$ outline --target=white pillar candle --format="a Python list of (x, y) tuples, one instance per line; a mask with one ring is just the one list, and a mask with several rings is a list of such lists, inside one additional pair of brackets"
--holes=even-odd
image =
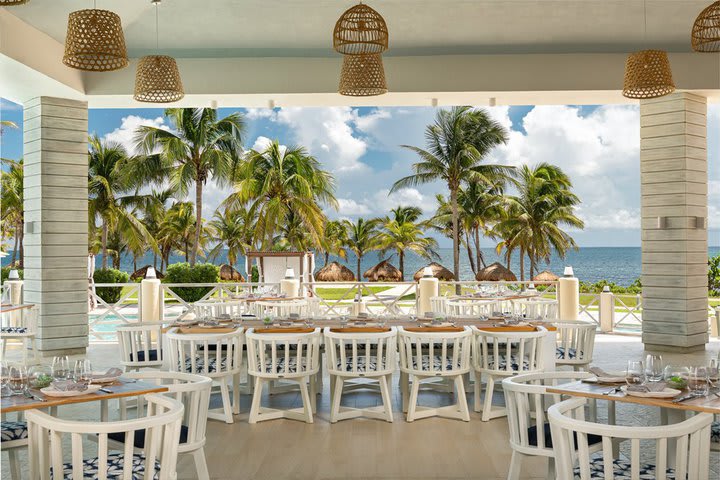
[(420, 317), (426, 313), (432, 311), (431, 298), (434, 297), (439, 296), (439, 279), (432, 277), (424, 277), (419, 280), (418, 297), (419, 295), (417, 316)]
[(162, 320), (162, 308), (164, 300), (162, 294), (161, 281), (158, 279), (152, 279), (146, 278), (141, 281), (141, 317), (143, 322), (156, 322)]
[(300, 282), (296, 279), (282, 279), (280, 283), (280, 293), (284, 294), (288, 297), (298, 297), (299, 295)]
[(563, 277), (558, 280), (559, 314), (559, 320), (578, 320), (579, 310), (579, 282), (577, 278), (573, 277)]

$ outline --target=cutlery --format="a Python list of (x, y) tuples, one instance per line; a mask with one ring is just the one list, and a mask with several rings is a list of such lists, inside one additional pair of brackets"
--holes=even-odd
[(28, 398), (41, 402), (45, 402), (47, 400), (43, 398), (31, 393), (25, 390), (24, 395), (27, 399)]
[(113, 391), (106, 388), (102, 388), (98, 390), (101, 392), (102, 392), (110, 394), (114, 393)]
[(696, 394), (690, 394), (673, 400), (672, 403), (676, 403), (675, 404), (679, 403), (692, 399), (697, 398), (704, 395)]
[(610, 395), (614, 393), (616, 393), (622, 389), (618, 386), (617, 386), (613, 388), (612, 389), (602, 393), (604, 395)]

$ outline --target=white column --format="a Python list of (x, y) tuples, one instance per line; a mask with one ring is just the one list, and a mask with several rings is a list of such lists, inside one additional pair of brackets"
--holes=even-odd
[(607, 286), (607, 291), (600, 292), (599, 309), (600, 330), (605, 333), (612, 332), (614, 327), (615, 309), (615, 302), (614, 295)]
[(566, 277), (561, 277), (558, 281), (558, 297), (559, 303), (558, 308), (559, 320), (569, 320), (573, 321), (578, 320), (579, 312), (579, 280), (571, 275)]
[(684, 351), (703, 350), (708, 340), (707, 308), (708, 304), (707, 275), (708, 240), (707, 235), (707, 164), (706, 125), (707, 101), (705, 97), (683, 92), (651, 100), (644, 100), (640, 102), (641, 126), (641, 205), (642, 227), (643, 340), (647, 348)]
[(88, 301), (87, 256), (88, 252), (87, 125), (87, 102), (47, 97), (37, 97), (24, 104), (24, 151), (25, 173), (24, 196), (25, 220), (25, 302), (39, 305), (38, 330), (39, 349), (47, 356), (59, 351), (70, 353), (83, 353), (88, 344)]
[(141, 318), (143, 322), (157, 322), (162, 320), (162, 312), (164, 300), (162, 293), (161, 282), (160, 280), (155, 278), (149, 279), (146, 278), (141, 281)]

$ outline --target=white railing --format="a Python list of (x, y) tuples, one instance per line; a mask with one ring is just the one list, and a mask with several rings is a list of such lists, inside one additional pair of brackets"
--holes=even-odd
[(614, 298), (615, 320), (613, 326), (616, 330), (619, 327), (625, 327), (631, 330), (636, 330), (641, 329), (642, 323), (642, 297), (640, 294), (636, 294), (635, 299), (635, 305), (628, 305), (623, 299), (621, 295), (615, 295)]
[[(140, 283), (99, 283), (94, 285), (94, 290), (89, 290), (89, 301), (90, 307), (88, 317), (90, 338), (101, 341), (115, 340), (115, 327), (122, 324), (141, 321), (141, 313), (139, 307), (142, 301)], [(98, 294), (98, 290), (104, 288), (122, 288), (119, 300), (113, 303), (108, 303)]]
[[(316, 282), (304, 284), (303, 287), (314, 297), (318, 299), (319, 315), (341, 315), (352, 314), (356, 304), (362, 302), (370, 313), (385, 315), (405, 315), (414, 314), (417, 310), (418, 288), (417, 282)], [(340, 291), (336, 292), (326, 292), (331, 289)]]

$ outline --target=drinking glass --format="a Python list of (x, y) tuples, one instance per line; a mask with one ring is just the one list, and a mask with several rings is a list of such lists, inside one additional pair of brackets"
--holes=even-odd
[(717, 386), (717, 383), (720, 379), (720, 362), (716, 359), (711, 359), (708, 368), (708, 379), (711, 386)]
[(625, 379), (628, 385), (638, 385), (643, 383), (644, 377), (644, 366), (642, 361), (636, 361), (630, 360), (628, 362)]
[(11, 394), (16, 395), (24, 394), (28, 387), (28, 379), (27, 366), (20, 364), (10, 365), (8, 372), (9, 374), (9, 383)]
[(5, 397), (10, 396), (11, 394), (9, 383), (10, 378), (9, 377), (9, 368), (5, 362), (0, 362), (0, 396)]
[(709, 393), (708, 384), (708, 368), (704, 366), (694, 366), (690, 368), (690, 373), (688, 381), (688, 388), (691, 393), (699, 395), (706, 395)]
[(59, 381), (67, 379), (70, 375), (69, 361), (67, 356), (54, 356), (52, 363), (52, 374), (54, 379)]
[(73, 374), (73, 380), (77, 383), (88, 385), (91, 383), (92, 373), (92, 366), (89, 360), (77, 360), (74, 367)]
[(349, 319), (348, 315), (341, 315), (340, 318), (340, 324), (341, 328), (346, 328), (348, 324)]
[(387, 315), (383, 312), (378, 316), (377, 321), (378, 326), (382, 328), (385, 327), (387, 320)]
[(663, 361), (661, 355), (647, 355), (645, 363), (645, 376), (647, 382), (660, 382), (663, 378)]

